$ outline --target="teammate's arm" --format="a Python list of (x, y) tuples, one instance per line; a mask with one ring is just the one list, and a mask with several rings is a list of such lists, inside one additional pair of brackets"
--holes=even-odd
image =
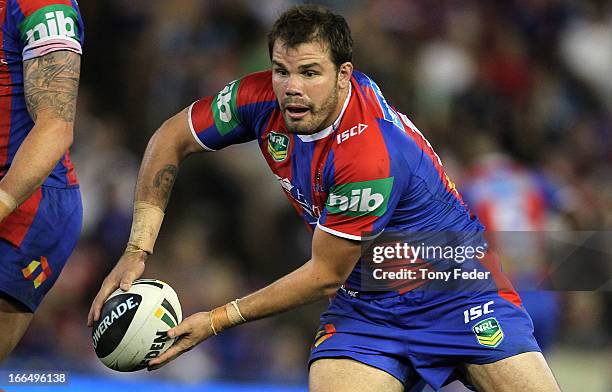
[(88, 325), (91, 326), (99, 317), (103, 303), (113, 291), (120, 287), (124, 290), (129, 290), (132, 282), (143, 274), (145, 258), (151, 253), (172, 188), (177, 175), (180, 162), (192, 153), (203, 151), (192, 135), (188, 124), (188, 108), (163, 123), (151, 138), (146, 149), (140, 169), (136, 186), (132, 229), (127, 249), (111, 272), (105, 279), (99, 291), (92, 304), (88, 317)]
[(246, 320), (251, 321), (287, 311), (308, 303), (333, 295), (349, 276), (361, 254), (361, 243), (338, 237), (316, 228), (313, 237), (311, 259), (299, 268), (268, 286), (235, 302), (208, 312), (197, 313), (187, 318), (176, 327), (168, 331), (170, 337), (181, 337), (168, 351), (149, 362), (150, 368), (158, 368), (209, 337)]
[(16, 154), (10, 168), (0, 183), (0, 222), (29, 197), (43, 183), (55, 166), (71, 145), (73, 140), (73, 130), (80, 71), (80, 55), (70, 51), (56, 51), (24, 62), (24, 93), (28, 110), (35, 124)]

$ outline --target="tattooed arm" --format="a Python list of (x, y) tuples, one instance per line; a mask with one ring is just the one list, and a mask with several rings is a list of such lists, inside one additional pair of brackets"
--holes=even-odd
[(191, 153), (203, 151), (192, 135), (188, 123), (188, 110), (185, 109), (167, 121), (157, 130), (148, 143), (140, 169), (136, 186), (135, 199), (135, 206), (145, 206), (140, 209), (135, 207), (134, 219), (132, 225), (132, 233), (127, 250), (104, 281), (91, 306), (88, 318), (88, 325), (92, 326), (94, 321), (99, 319), (100, 314), (103, 304), (110, 294), (119, 287), (127, 291), (134, 280), (141, 276), (144, 271), (144, 263), (148, 255), (144, 246), (136, 247), (130, 247), (134, 238), (141, 240), (154, 231), (153, 243), (161, 222), (160, 215), (167, 205), (178, 170), (180, 163)]
[[(45, 180), (72, 143), (75, 112), (80, 70), (80, 55), (69, 51), (56, 51), (24, 62), (24, 91), (28, 110), (35, 124), (16, 153), (10, 168), (0, 183), (0, 189), (12, 196), (18, 205), (27, 199)], [(10, 213), (10, 209), (0, 209), (0, 221)]]
[(175, 179), (178, 173), (178, 168), (182, 160), (192, 153), (203, 151), (192, 135), (188, 123), (188, 109), (185, 109), (165, 122), (155, 133), (151, 138), (146, 149), (141, 165), (136, 186), (135, 201), (146, 202), (155, 205), (164, 210), (168, 202)]

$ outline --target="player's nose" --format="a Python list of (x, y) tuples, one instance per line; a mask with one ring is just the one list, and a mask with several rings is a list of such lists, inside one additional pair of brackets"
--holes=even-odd
[(302, 84), (300, 80), (299, 75), (292, 75), (288, 77), (285, 90), (285, 94), (288, 96), (301, 96), (302, 94)]

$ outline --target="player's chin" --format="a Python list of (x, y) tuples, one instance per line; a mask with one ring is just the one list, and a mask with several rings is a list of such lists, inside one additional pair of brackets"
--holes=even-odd
[(317, 128), (312, 121), (308, 121), (304, 118), (298, 119), (293, 119), (285, 117), (285, 124), (288, 132), (290, 133), (304, 135), (309, 135), (317, 132)]
[(288, 132), (293, 134), (304, 135), (309, 135), (313, 134), (317, 132), (316, 129), (310, 128), (312, 127), (293, 126), (293, 127), (288, 125), (287, 128)]

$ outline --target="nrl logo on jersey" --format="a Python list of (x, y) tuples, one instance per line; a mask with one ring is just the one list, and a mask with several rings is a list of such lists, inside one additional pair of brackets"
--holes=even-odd
[(484, 346), (491, 347), (493, 348), (498, 346), (504, 338), (504, 334), (499, 323), (495, 317), (491, 317), (481, 321), (473, 326), (472, 330), (476, 336), (478, 343)]
[(268, 137), (268, 151), (273, 160), (277, 162), (282, 162), (287, 158), (290, 138), (287, 135), (271, 131)]
[(382, 216), (387, 210), (388, 201), (391, 193), (394, 177), (390, 177), (377, 180), (358, 182), (336, 185), (331, 190), (326, 205), (328, 211), (332, 214), (340, 214), (348, 216), (364, 216), (368, 215), (377, 216)]
[(60, 36), (78, 39), (78, 17), (75, 9), (66, 5), (57, 4), (43, 7), (24, 19), (19, 27), (23, 40), (30, 44), (49, 37)]

